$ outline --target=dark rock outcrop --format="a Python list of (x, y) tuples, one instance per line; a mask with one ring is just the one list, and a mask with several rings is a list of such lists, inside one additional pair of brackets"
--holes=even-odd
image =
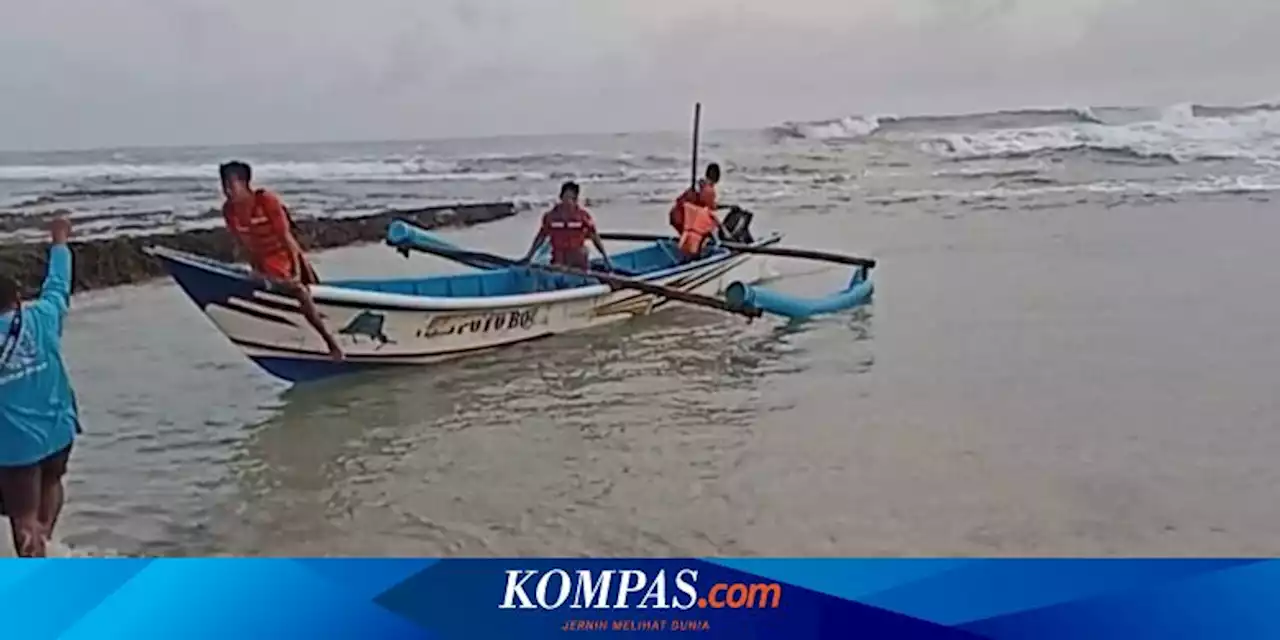
[[(74, 292), (141, 282), (164, 274), (159, 262), (143, 252), (144, 247), (158, 245), (224, 260), (233, 260), (233, 243), (225, 229), (219, 228), (140, 236), (122, 236), (71, 243), (74, 259)], [(403, 219), (429, 229), (450, 226), (468, 226), (510, 217), (517, 212), (511, 203), (488, 203), (398, 211), (394, 210), (368, 216), (332, 219), (300, 219), (296, 220), (298, 239), (305, 249), (314, 250), (340, 247), (359, 243), (382, 242), (387, 227), (394, 219)], [(37, 291), (44, 277), (48, 248), (47, 244), (0, 244), (0, 272), (14, 276), (31, 292)]]

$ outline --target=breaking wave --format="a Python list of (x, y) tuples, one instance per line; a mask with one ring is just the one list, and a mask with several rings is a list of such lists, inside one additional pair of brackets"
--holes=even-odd
[[(681, 159), (658, 156), (633, 157), (627, 154), (611, 156), (586, 152), (559, 152), (555, 153), (503, 154), (493, 153), (459, 158), (436, 157), (424, 155), (389, 155), (385, 157), (364, 157), (312, 162), (300, 161), (252, 162), (255, 177), (274, 182), (485, 182), (544, 180), (560, 175), (587, 173), (598, 179), (645, 179), (680, 167)], [(216, 181), (218, 162), (190, 163), (143, 163), (119, 161), (64, 165), (36, 164), (0, 164), (0, 182), (129, 183), (152, 181)]]
[(842, 118), (808, 122), (788, 122), (770, 129), (771, 134), (783, 138), (797, 138), (828, 141), (857, 140), (879, 134), (914, 131), (983, 129), (1000, 128), (1008, 126), (1042, 126), (1054, 124), (1087, 123), (1102, 122), (1090, 108), (1061, 108), (1057, 109), (1032, 109), (1010, 110), (976, 114), (911, 116), (905, 117), (892, 115), (848, 116)]
[(850, 116), (837, 119), (799, 123), (789, 122), (771, 129), (772, 133), (780, 137), (825, 140), (851, 140), (868, 137), (878, 131), (884, 122), (891, 122), (897, 119), (893, 116)]
[(1068, 152), (1096, 152), (1117, 157), (1172, 163), (1206, 160), (1243, 160), (1267, 163), (1280, 161), (1280, 105), (1268, 104), (1228, 107), (1185, 104), (1160, 109), (1148, 108), (1108, 107), (1023, 110), (953, 116), (873, 117), (853, 117), (805, 123), (787, 123), (769, 130), (776, 136), (834, 142), (846, 142), (877, 138), (912, 144), (930, 155), (952, 160), (1025, 158)]

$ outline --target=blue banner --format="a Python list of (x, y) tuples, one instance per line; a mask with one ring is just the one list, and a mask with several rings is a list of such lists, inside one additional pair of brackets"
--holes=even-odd
[(1280, 638), (1280, 561), (1227, 559), (1114, 560), (670, 559), (444, 559), (75, 559), (0, 562), (0, 609), (4, 610), (3, 637), (36, 640), (48, 638), (217, 639), (295, 638), (414, 639), (560, 638), (594, 634), (728, 638), (779, 638), (1098, 639)]

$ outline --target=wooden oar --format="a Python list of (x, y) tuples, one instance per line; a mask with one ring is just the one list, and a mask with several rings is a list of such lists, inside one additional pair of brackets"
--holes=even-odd
[(439, 247), (424, 247), (417, 250), (457, 259), (466, 259), (506, 265), (510, 267), (522, 267), (555, 273), (597, 279), (615, 289), (629, 289), (694, 305), (707, 307), (752, 318), (761, 317), (762, 311), (758, 309), (743, 309), (734, 307), (721, 299), (679, 290), (614, 274), (592, 270), (583, 270), (558, 265), (542, 264), (529, 264), (506, 258), (485, 253), (466, 250), (452, 250)]
[[(871, 259), (819, 251), (771, 246), (757, 246), (728, 242), (720, 242), (719, 246), (735, 252), (779, 256), (831, 262), (863, 267), (870, 269), (876, 266), (876, 261)], [(648, 242), (663, 241), (676, 241), (670, 237), (656, 234), (628, 233), (600, 233), (601, 240)]]

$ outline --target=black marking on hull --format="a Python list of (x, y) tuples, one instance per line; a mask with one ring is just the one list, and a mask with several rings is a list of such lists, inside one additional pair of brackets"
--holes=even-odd
[[(433, 357), (441, 357), (478, 352), (521, 344), (545, 338), (556, 334), (550, 332), (503, 343), (449, 350), (401, 354), (361, 355), (349, 354), (347, 360), (353, 363), (384, 363), (393, 364), (401, 361)], [(328, 359), (328, 352), (266, 344), (244, 339), (228, 338), (233, 343), (242, 347), (293, 355), (312, 356), (323, 359)]]
[(231, 298), (221, 303), (212, 303), (210, 304), (220, 306), (229, 310), (247, 315), (272, 323), (298, 328), (300, 326), (296, 322), (285, 316), (273, 313), (271, 313), (248, 306), (245, 302), (235, 298)]

